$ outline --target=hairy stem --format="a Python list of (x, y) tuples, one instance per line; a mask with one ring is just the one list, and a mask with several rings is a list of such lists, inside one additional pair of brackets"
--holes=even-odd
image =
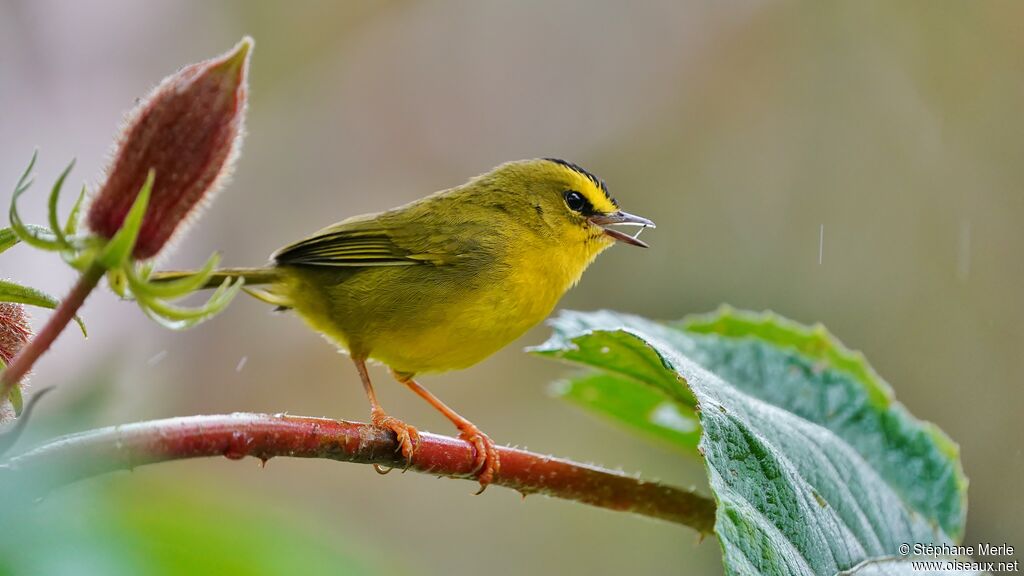
[[(264, 460), (279, 456), (328, 459), (398, 468), (406, 466), (393, 433), (367, 424), (296, 416), (239, 413), (228, 415), (195, 416), (151, 421), (99, 429), (62, 437), (0, 464), (0, 480), (22, 472), (31, 472), (35, 488), (41, 492), (87, 477), (148, 464), (181, 459), (216, 456), (239, 459), (249, 455)], [(712, 532), (716, 508), (713, 501), (690, 491), (640, 479), (598, 467), (506, 447), (499, 447), (501, 467), (492, 484), (517, 490), (524, 494), (542, 494), (618, 511), (625, 511), (689, 526), (703, 534)], [(460, 439), (421, 432), (420, 443), (409, 469), (422, 473), (455, 478), (473, 479), (474, 453), (472, 445)]]
[(67, 296), (58, 306), (45, 325), (18, 353), (7, 368), (0, 375), (0, 404), (6, 401), (12, 388), (19, 383), (32, 368), (37, 360), (46, 352), (76, 315), (88, 296), (103, 277), (105, 269), (96, 263), (83, 272)]

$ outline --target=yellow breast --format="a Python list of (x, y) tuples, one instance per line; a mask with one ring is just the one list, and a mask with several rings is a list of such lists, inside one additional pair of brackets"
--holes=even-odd
[(333, 271), (297, 268), (285, 276), (289, 279), (282, 287), (297, 312), (315, 329), (352, 354), (380, 361), (398, 372), (410, 374), (461, 369), (477, 363), (513, 341), (549, 315), (563, 294), (577, 282), (586, 267), (608, 243), (578, 243), (578, 249), (523, 242), (517, 249), (508, 251), (502, 260), (488, 267), (485, 277), (446, 279), (437, 277), (443, 270), (427, 266), (381, 268), (327, 278)]

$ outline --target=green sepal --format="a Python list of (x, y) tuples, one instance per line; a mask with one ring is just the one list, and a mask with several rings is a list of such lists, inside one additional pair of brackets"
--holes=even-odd
[[(25, 304), (50, 309), (54, 309), (59, 305), (60, 301), (50, 295), (36, 289), (24, 286), (5, 280), (0, 280), (0, 301)], [(87, 336), (87, 331), (83, 321), (77, 315), (73, 318), (79, 326), (84, 336)]]
[[(16, 416), (20, 416), (23, 408), (23, 400), (20, 388), (21, 387), (16, 385), (11, 388), (8, 398), (10, 400)], [(5, 362), (0, 358), (0, 373), (2, 373), (7, 367)], [(0, 404), (2, 404), (1, 400)]]
[(61, 256), (68, 265), (79, 272), (83, 272), (90, 268), (96, 260), (98, 254), (103, 247), (102, 238), (92, 236), (81, 238), (75, 238), (74, 241), (78, 244), (74, 249), (61, 251)]
[(51, 231), (55, 237), (56, 241), (63, 249), (67, 250), (72, 249), (59, 222), (58, 211), (58, 205), (60, 193), (67, 177), (75, 164), (74, 158), (60, 175), (52, 188), (48, 201), (48, 218)]
[[(14, 246), (22, 240), (12, 227), (0, 229), (0, 254)], [(29, 224), (24, 225), (33, 235), (49, 240), (50, 232), (47, 228), (40, 226)]]
[[(23, 409), (23, 398), (20, 385), (16, 385), (11, 388), (8, 397), (14, 410), (16, 418), (17, 417), (21, 416)], [(2, 373), (7, 367), (6, 363), (0, 358), (0, 373)], [(0, 404), (2, 404), (3, 400), (0, 400)]]
[(32, 181), (30, 175), (37, 159), (38, 152), (35, 150), (28, 166), (19, 179), (12, 196), (9, 214), (11, 227), (16, 235), (24, 242), (38, 248), (50, 251), (62, 250), (63, 246), (54, 238), (46, 238), (53, 233), (42, 234), (39, 230), (46, 230), (39, 227), (30, 227), (23, 222), (17, 210), (17, 199), (30, 188)]
[(24, 407), (23, 397), (20, 385), (16, 385), (11, 388), (8, 397), (14, 410), (16, 417), (21, 417)]
[(107, 282), (109, 287), (118, 297), (123, 299), (129, 297), (128, 290), (128, 282), (126, 272), (121, 268), (109, 270), (107, 273)]
[(127, 214), (121, 227), (98, 256), (98, 262), (109, 270), (121, 268), (129, 260), (134, 248), (142, 223), (148, 203), (155, 175), (154, 171), (150, 170), (145, 182), (141, 188), (138, 195)]
[(74, 204), (64, 226), (64, 236), (72, 236), (77, 233), (79, 216), (87, 191), (86, 187), (83, 185), (79, 195)]
[(175, 330), (183, 330), (194, 326), (208, 319), (221, 312), (241, 290), (245, 280), (240, 278), (233, 284), (230, 279), (226, 279), (203, 306), (195, 308), (186, 308), (170, 304), (160, 299), (136, 294), (140, 307), (146, 315), (159, 324), (167, 328)]
[(148, 282), (152, 267), (147, 265), (135, 269), (129, 265), (124, 268), (132, 293), (138, 296), (163, 299), (172, 299), (185, 296), (203, 287), (214, 271), (220, 259), (219, 254), (213, 253), (202, 268), (191, 275), (175, 280), (162, 281), (155, 283)]

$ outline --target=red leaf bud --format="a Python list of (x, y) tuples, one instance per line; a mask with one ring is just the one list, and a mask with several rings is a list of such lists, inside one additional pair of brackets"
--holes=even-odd
[(151, 170), (156, 172), (148, 207), (133, 252), (134, 259), (147, 259), (157, 254), (195, 210), (214, 195), (229, 173), (240, 148), (247, 97), (247, 72), (253, 40), (247, 36), (230, 51), (222, 56), (187, 66), (164, 80), (130, 113), (120, 137), (106, 180), (91, 202), (86, 221), (92, 232), (109, 239), (118, 231)]

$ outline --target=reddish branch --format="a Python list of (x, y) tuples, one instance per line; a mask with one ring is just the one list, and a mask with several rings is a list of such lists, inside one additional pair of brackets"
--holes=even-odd
[[(176, 418), (110, 427), (63, 437), (9, 460), (0, 466), (3, 476), (20, 471), (30, 472), (40, 491), (95, 475), (158, 462), (199, 457), (224, 456), (232, 460), (250, 456), (265, 460), (279, 456), (319, 458), (400, 468), (406, 466), (393, 433), (366, 424), (306, 417), (258, 414), (234, 414)], [(576, 501), (612, 510), (625, 511), (686, 525), (702, 533), (712, 532), (716, 505), (710, 499), (682, 489), (646, 481), (609, 470), (511, 448), (499, 447), (501, 468), (493, 483), (527, 494), (539, 494)], [(473, 479), (474, 450), (468, 442), (450, 437), (424, 433), (409, 470), (440, 476)]]
[(74, 318), (89, 295), (103, 277), (105, 270), (97, 264), (83, 272), (66, 298), (62, 300), (42, 330), (21, 349), (7, 368), (0, 375), (0, 405), (6, 400), (11, 389), (20, 382), (32, 368), (37, 360), (49, 349), (64, 329)]

